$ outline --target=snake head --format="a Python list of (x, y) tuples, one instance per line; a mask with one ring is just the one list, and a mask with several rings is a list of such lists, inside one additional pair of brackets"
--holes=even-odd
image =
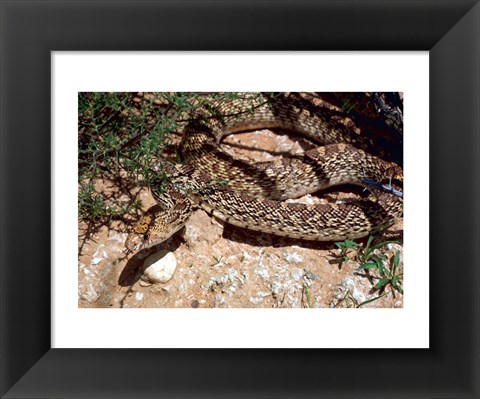
[(137, 251), (149, 247), (149, 232), (153, 223), (153, 216), (147, 215), (141, 218), (133, 227), (128, 235), (126, 240), (125, 245), (128, 251)]
[(192, 204), (188, 199), (176, 193), (168, 194), (174, 197), (175, 203), (167, 209), (156, 212), (153, 214), (143, 216), (133, 227), (127, 237), (125, 245), (129, 252), (134, 252), (153, 247), (167, 240), (178, 231), (181, 230), (192, 213)]
[(174, 234), (183, 227), (184, 223), (174, 223), (170, 214), (170, 212), (161, 211), (152, 216), (148, 215), (144, 216), (134, 225), (125, 242), (125, 246), (129, 252), (135, 252), (150, 248), (163, 242), (170, 238)]

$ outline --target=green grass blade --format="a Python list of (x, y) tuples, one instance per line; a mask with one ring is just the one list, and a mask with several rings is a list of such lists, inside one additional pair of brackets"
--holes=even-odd
[(375, 286), (376, 289), (380, 289), (381, 288), (389, 282), (391, 280), (388, 278), (383, 278), (378, 281), (378, 282)]
[(403, 295), (404, 294), (403, 289), (402, 287), (398, 285), (394, 285), (393, 288), (397, 290), (397, 291)]
[(400, 251), (398, 250), (397, 249), (394, 256), (393, 265), (393, 269), (392, 273), (395, 275), (397, 267), (398, 267), (400, 259)]
[(378, 267), (376, 263), (372, 262), (367, 262), (365, 263), (364, 263), (358, 267), (359, 270), (370, 269), (377, 269)]
[(375, 236), (371, 235), (373, 236), (369, 236), (365, 249), (367, 250), (370, 246), (372, 242), (375, 238)]
[(376, 297), (369, 299), (361, 303), (356, 307), (359, 308), (362, 306), (377, 300), (384, 296), (385, 296), (385, 294), (381, 294), (383, 295), (380, 295)]

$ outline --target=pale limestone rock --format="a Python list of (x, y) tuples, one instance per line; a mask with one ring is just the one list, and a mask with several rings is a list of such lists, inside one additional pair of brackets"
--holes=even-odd
[(177, 261), (173, 253), (164, 250), (159, 252), (152, 255), (145, 259), (144, 264), (144, 279), (152, 283), (165, 283), (171, 280), (176, 269), (177, 265)]

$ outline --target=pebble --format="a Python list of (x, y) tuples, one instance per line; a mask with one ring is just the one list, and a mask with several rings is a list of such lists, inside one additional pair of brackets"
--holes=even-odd
[(312, 272), (307, 272), (306, 275), (307, 278), (311, 280), (315, 280), (319, 279), (319, 276), (316, 274)]
[(367, 299), (363, 292), (360, 291), (356, 286), (354, 281), (352, 277), (346, 276), (348, 277), (345, 277), (342, 283), (343, 283), (344, 287), (351, 290), (352, 297), (358, 302), (363, 302)]
[(293, 252), (295, 253), (287, 253), (285, 256), (285, 260), (289, 262), (298, 263), (302, 262), (303, 261), (303, 257), (297, 253)]
[(360, 291), (356, 288), (354, 287), (352, 292), (352, 296), (356, 301), (360, 303), (366, 301), (367, 299), (365, 295)]
[(191, 305), (192, 308), (198, 308), (199, 306), (199, 301), (195, 299), (196, 300), (192, 300)]
[(216, 304), (214, 305), (219, 306), (220, 306), (224, 304), (225, 302), (224, 298), (219, 294), (216, 294), (215, 299)]
[(92, 259), (91, 264), (92, 265), (96, 265), (102, 261), (103, 259), (104, 258), (96, 257)]
[(264, 268), (265, 269), (256, 268), (258, 269), (254, 269), (254, 273), (258, 275), (264, 279), (268, 279), (270, 277), (269, 274), (268, 270)]
[(303, 275), (303, 271), (300, 269), (294, 269), (291, 273), (293, 279), (298, 282), (302, 277)]
[(88, 288), (86, 292), (82, 294), (81, 298), (91, 303), (96, 301), (99, 297), (100, 296), (95, 290), (91, 284), (89, 284), (87, 288)]
[(252, 304), (257, 305), (262, 301), (261, 298), (257, 297), (250, 297), (249, 300)]
[(271, 284), (271, 289), (272, 293), (274, 296), (278, 296), (280, 291), (281, 290), (283, 286), (282, 285), (279, 281), (273, 281)]
[(152, 255), (145, 259), (144, 264), (144, 278), (152, 283), (165, 283), (171, 280), (173, 276), (177, 266), (177, 261), (173, 253), (165, 250), (159, 252)]

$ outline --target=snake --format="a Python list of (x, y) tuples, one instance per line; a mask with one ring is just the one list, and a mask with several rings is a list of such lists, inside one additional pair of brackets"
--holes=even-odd
[[(152, 247), (167, 240), (184, 226), (196, 207), (200, 207), (210, 215), (226, 223), (251, 230), (296, 239), (320, 241), (338, 241), (362, 238), (386, 229), (403, 216), (403, 196), (396, 195), (390, 190), (383, 190), (378, 187), (396, 187), (396, 192), (403, 190), (403, 170), (398, 163), (388, 158), (396, 144), (381, 146), (377, 137), (364, 132), (356, 132), (349, 129), (323, 107), (308, 93), (245, 93), (236, 96), (215, 98), (207, 104), (200, 104), (184, 127), (180, 146), (184, 163), (165, 163), (150, 187), (152, 194), (161, 209), (157, 213), (144, 215), (131, 229), (125, 243), (128, 251), (136, 251)], [(219, 143), (227, 135), (264, 128), (273, 129), (280, 128), (305, 136), (320, 145), (301, 154), (266, 162), (250, 163), (236, 159), (222, 150)], [(291, 203), (286, 201), (330, 187), (352, 184), (366, 188), (369, 193), (368, 198), (349, 198), (336, 203), (322, 204)]]

